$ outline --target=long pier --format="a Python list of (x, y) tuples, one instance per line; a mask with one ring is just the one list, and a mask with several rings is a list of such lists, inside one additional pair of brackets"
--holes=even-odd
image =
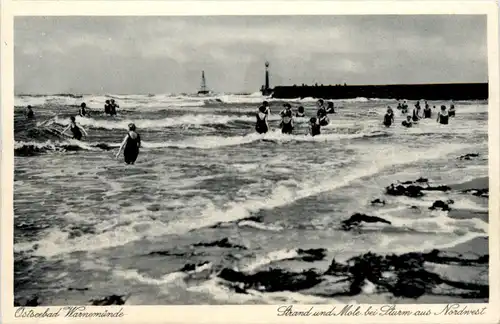
[(488, 100), (488, 83), (451, 83), (449, 84), (419, 84), (397, 85), (331, 85), (325, 86), (321, 85), (281, 86), (275, 86), (272, 90), (272, 98), (284, 99), (305, 98), (307, 97), (329, 99), (351, 99), (360, 97), (371, 98), (398, 99), (421, 100)]

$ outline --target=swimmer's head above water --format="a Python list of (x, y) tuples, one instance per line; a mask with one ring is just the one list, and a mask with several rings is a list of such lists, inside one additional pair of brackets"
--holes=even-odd
[(131, 131), (135, 131), (136, 129), (136, 127), (134, 123), (130, 123), (128, 126), (129, 130)]
[(303, 106), (299, 106), (298, 108), (298, 112), (300, 113), (304, 113), (305, 110)]
[(291, 109), (291, 105), (288, 103), (286, 103), (282, 105), (285, 107), (286, 111), (287, 110)]
[(334, 103), (330, 101), (329, 103), (328, 101), (328, 108), (334, 108)]
[(108, 104), (110, 103), (110, 100), (106, 100), (105, 103)]
[(311, 124), (316, 124), (317, 120), (317, 118), (315, 117), (311, 117), (309, 121)]
[(82, 108), (85, 108), (86, 107), (86, 103), (84, 101), (81, 105)]
[(269, 107), (269, 105), (268, 101), (263, 101), (262, 105), (265, 107)]
[(324, 100), (323, 99), (319, 99), (317, 102), (318, 107), (319, 106), (323, 106), (324, 104)]
[(76, 120), (77, 119), (73, 116), (70, 117), (71, 122), (73, 122), (73, 124)]
[(441, 109), (442, 111), (446, 110), (446, 106), (445, 105), (441, 105)]

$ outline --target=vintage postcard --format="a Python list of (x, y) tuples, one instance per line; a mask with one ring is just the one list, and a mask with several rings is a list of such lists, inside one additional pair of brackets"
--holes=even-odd
[(2, 276), (1, 315), (4, 323), (80, 321), (246, 323), (363, 322), (499, 323), (499, 147), (498, 10), (494, 1), (328, 2), (242, 1), (198, 2), (72, 1), (62, 2), (10, 1), (2, 6), (2, 144)]

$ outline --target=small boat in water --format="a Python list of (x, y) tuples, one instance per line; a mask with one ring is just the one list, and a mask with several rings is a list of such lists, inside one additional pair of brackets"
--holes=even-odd
[(202, 77), (200, 90), (198, 91), (198, 95), (204, 95), (202, 96), (209, 95), (211, 93), (210, 90), (207, 89), (205, 77), (204, 71), (202, 71)]

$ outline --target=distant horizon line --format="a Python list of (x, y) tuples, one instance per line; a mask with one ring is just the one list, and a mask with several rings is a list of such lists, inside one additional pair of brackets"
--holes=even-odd
[[(347, 86), (360, 86), (364, 87), (371, 86), (407, 86), (430, 85), (462, 85), (485, 84), (489, 84), (489, 80), (485, 82), (455, 82), (421, 83), (404, 83), (396, 84), (398, 83), (386, 84), (348, 84), (344, 83), (336, 84), (307, 84), (277, 85), (269, 89), (271, 90), (277, 87), (334, 87), (338, 86), (342, 87)], [(16, 93), (14, 90), (14, 96), (74, 96), (97, 95), (143, 95), (152, 96), (169, 94), (172, 95), (197, 95), (197, 89), (193, 93), (183, 92), (174, 93), (170, 92), (158, 93), (148, 93), (144, 92), (140, 93), (112, 93), (108, 92), (104, 93), (87, 93), (67, 92), (45, 93)], [(221, 92), (213, 90), (209, 90), (214, 94), (248, 95), (262, 91), (260, 89), (253, 92), (244, 91), (232, 92)]]

